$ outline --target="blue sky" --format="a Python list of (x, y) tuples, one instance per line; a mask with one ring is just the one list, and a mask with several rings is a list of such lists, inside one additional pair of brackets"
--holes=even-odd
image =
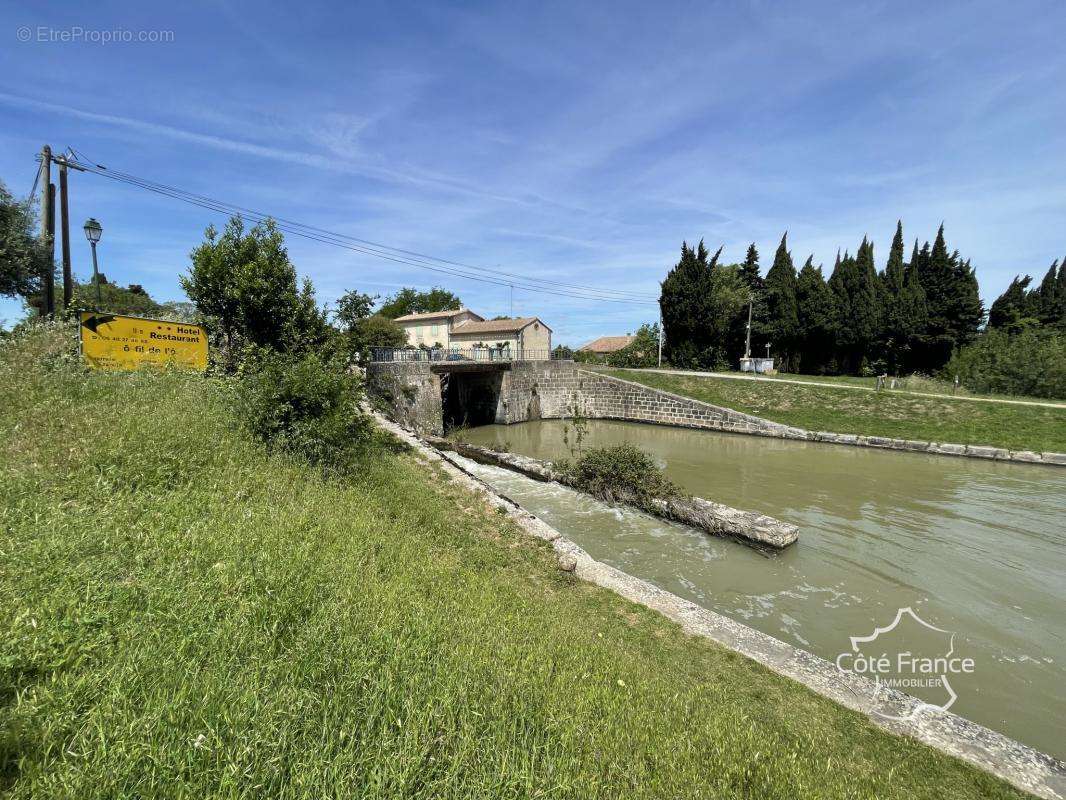
[[(740, 3), (300, 3), (186, 2), (157, 11), (145, 3), (2, 3), (0, 18), (0, 177), (17, 196), (29, 192), (40, 145), (73, 146), (100, 164), (321, 227), (478, 266), (655, 296), (684, 239), (725, 247), (726, 260), (740, 260), (749, 241), (757, 242), (766, 268), (785, 228), (798, 266), (811, 253), (829, 269), (839, 246), (854, 250), (864, 233), (874, 238), (881, 267), (898, 216), (908, 238), (931, 238), (944, 219), (950, 244), (972, 259), (987, 303), (1020, 271), (1040, 275), (1066, 248), (1066, 3), (1046, 2), (897, 3), (893, 2), (804, 3), (757, 1)], [(111, 280), (142, 283), (159, 299), (180, 299), (177, 278), (207, 224), (225, 221), (216, 214), (88, 175), (72, 176), (72, 221), (95, 215), (105, 226), (101, 267)], [(324, 302), (351, 288), (386, 295), (402, 285), (446, 285), (484, 315), (509, 313), (509, 289), (431, 273), (292, 237), (289, 250), (300, 273), (312, 278)], [(599, 302), (515, 290), (514, 313), (541, 316), (565, 343), (629, 331), (657, 316), (656, 306)], [(78, 25), (87, 30), (173, 31), (171, 43), (47, 41)], [(74, 267), (82, 276), (91, 270), (84, 237), (75, 230)], [(0, 319), (17, 319), (19, 304), (2, 301)]]

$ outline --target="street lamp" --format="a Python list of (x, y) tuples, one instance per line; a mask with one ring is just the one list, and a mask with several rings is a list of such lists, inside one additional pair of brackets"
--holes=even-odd
[(96, 245), (100, 241), (102, 234), (102, 225), (94, 218), (90, 218), (84, 224), (83, 229), (92, 249), (94, 281), (96, 288), (97, 311), (102, 304), (100, 282), (98, 269)]

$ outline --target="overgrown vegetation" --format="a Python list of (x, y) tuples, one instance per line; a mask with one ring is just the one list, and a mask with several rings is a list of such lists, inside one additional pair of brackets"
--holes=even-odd
[(909, 395), (893, 392), (869, 392), (819, 386), (808, 386), (765, 380), (755, 381), (631, 371), (612, 373), (618, 377), (783, 423), (809, 429), (917, 440), (1000, 446), (1008, 449), (1066, 452), (1066, 410), (1061, 409)]
[(373, 438), (373, 426), (358, 406), (364, 392), (361, 381), (338, 357), (331, 360), (316, 353), (306, 353), (296, 357), (265, 350), (249, 358), (237, 390), (240, 418), (252, 434), (271, 447), (298, 455), (328, 470), (350, 473), (364, 456)]
[(631, 443), (623, 443), (618, 445), (592, 448), (582, 452), (576, 458), (557, 461), (553, 465), (569, 484), (583, 491), (608, 502), (622, 501), (650, 508), (653, 499), (678, 497), (681, 493), (679, 488), (668, 479), (652, 457)]
[(38, 238), (35, 228), (37, 222), (30, 200), (18, 201), (12, 196), (4, 184), (0, 180), (0, 296), (29, 298), (41, 292), (44, 278), (49, 268), (54, 272), (54, 265), (50, 265), (47, 248), (44, 242)]
[(459, 309), (461, 305), (460, 298), (451, 292), (441, 287), (434, 287), (426, 291), (420, 291), (411, 287), (404, 287), (384, 300), (378, 312), (384, 318), (392, 319), (414, 313), (425, 313)]
[(455, 488), (409, 457), (376, 450), (342, 481), (283, 452), (272, 454), (245, 434), (227, 387), (234, 380), (163, 370), (118, 374), (90, 373), (77, 364), (71, 328), (29, 326), (0, 343), (0, 626), (0, 787), (10, 798), (217, 797), (693, 797), (759, 796), (1012, 797), (1019, 795), (989, 776), (911, 741), (901, 739), (731, 652), (686, 636), (654, 614), (561, 574), (548, 547), (534, 544), (473, 496)]
[(1066, 335), (1048, 328), (1028, 327), (1014, 333), (1001, 328), (991, 329), (953, 357), (945, 371), (948, 375), (957, 375), (966, 388), (979, 392), (1066, 399)]

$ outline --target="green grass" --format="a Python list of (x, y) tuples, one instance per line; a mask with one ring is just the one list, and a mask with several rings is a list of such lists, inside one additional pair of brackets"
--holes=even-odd
[(752, 381), (635, 371), (607, 370), (610, 375), (766, 418), (773, 421), (814, 430), (940, 442), (996, 446), (1018, 450), (1066, 452), (1066, 409), (986, 403), (919, 396), (890, 392), (864, 392), (826, 387), (797, 385), (766, 380)]
[(509, 521), (408, 454), (381, 453), (349, 480), (328, 479), (304, 464), (268, 455), (236, 429), (225, 385), (179, 373), (87, 374), (70, 361), (68, 344), (49, 335), (0, 343), (0, 610), (0, 790), (12, 798), (669, 797), (1006, 797), (1018, 794), (987, 775), (911, 741), (892, 737), (863, 719), (723, 648), (687, 637), (660, 617), (558, 571), (549, 548), (520, 534)]

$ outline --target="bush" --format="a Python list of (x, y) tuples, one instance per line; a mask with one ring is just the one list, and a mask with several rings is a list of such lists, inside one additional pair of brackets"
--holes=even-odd
[(982, 334), (975, 342), (956, 353), (946, 366), (942, 376), (951, 381), (957, 374), (963, 386), (975, 392), (1023, 395), (1047, 398), (1066, 399), (1066, 335), (1056, 331), (1029, 328), (1013, 335), (1001, 329), (991, 329)]
[(570, 485), (608, 502), (619, 500), (648, 506), (653, 498), (678, 497), (680, 489), (666, 477), (650, 455), (628, 442), (619, 445), (590, 449), (573, 461), (567, 460), (556, 462), (555, 467)]
[(348, 371), (340, 359), (323, 357), (315, 353), (298, 356), (288, 356), (269, 351), (258, 353), (247, 362), (239, 386), (241, 416), (252, 433), (272, 448), (296, 454), (330, 470), (343, 471), (351, 469), (366, 452), (374, 437), (372, 422), (358, 407), (364, 391), (360, 379)]

